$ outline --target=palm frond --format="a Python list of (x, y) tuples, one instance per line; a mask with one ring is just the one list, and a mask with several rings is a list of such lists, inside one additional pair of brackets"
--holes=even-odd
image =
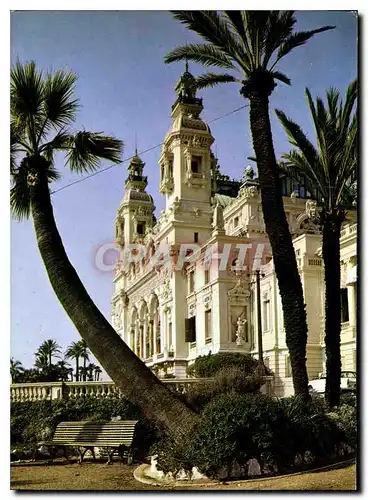
[(29, 187), (27, 180), (28, 172), (27, 168), (21, 164), (19, 168), (13, 170), (11, 175), (12, 179), (12, 186), (10, 192), (10, 201), (11, 211), (12, 215), (16, 220), (21, 221), (29, 218), (30, 214), (31, 205), (31, 201)]
[(45, 119), (56, 128), (63, 127), (75, 120), (76, 112), (78, 108), (78, 100), (73, 98), (75, 91), (75, 83), (77, 79), (76, 75), (68, 71), (63, 70), (59, 70), (52, 74), (48, 72), (44, 84), (43, 109)]
[(263, 51), (262, 69), (266, 69), (270, 59), (275, 51), (292, 33), (293, 27), (296, 22), (295, 11), (270, 11), (266, 25), (266, 30)]
[(246, 70), (249, 60), (249, 56), (243, 47), (241, 39), (234, 32), (230, 30), (228, 24), (223, 16), (218, 11), (171, 11), (174, 18), (178, 20), (190, 29), (215, 46), (223, 51), (238, 63), (240, 67)]
[(275, 109), (275, 112), (281, 123), (286, 133), (289, 138), (290, 143), (294, 146), (298, 147), (303, 153), (310, 164), (313, 164), (318, 156), (318, 154), (314, 146), (308, 139), (303, 131), (300, 126), (287, 117), (285, 113), (280, 110)]
[(291, 85), (291, 80), (284, 74), (278, 71), (273, 71), (269, 73), (273, 76), (273, 78), (278, 80), (288, 85)]
[(213, 66), (230, 69), (236, 69), (231, 60), (224, 52), (210, 44), (189, 44), (191, 45), (181, 46), (176, 48), (167, 54), (164, 59), (164, 63), (169, 63), (182, 60), (191, 60), (204, 65), (205, 66)]
[(106, 136), (101, 133), (94, 133), (86, 131), (79, 131), (71, 139), (67, 155), (67, 161), (71, 170), (79, 173), (84, 172), (95, 171), (99, 167), (101, 160), (107, 160), (116, 163), (120, 163), (122, 154), (123, 142), (113, 137)]
[(43, 144), (39, 149), (39, 150), (50, 163), (53, 164), (54, 158), (54, 153), (57, 151), (62, 151), (69, 150), (70, 146), (73, 142), (73, 137), (70, 131), (66, 130), (61, 130), (48, 142)]
[(328, 106), (328, 110), (330, 117), (331, 121), (335, 124), (335, 128), (337, 125), (337, 117), (339, 108), (338, 107), (338, 102), (340, 94), (339, 94), (338, 90), (334, 88), (330, 88), (327, 92), (326, 94)]
[(314, 30), (298, 32), (290, 35), (282, 44), (279, 49), (276, 58), (276, 60), (271, 68), (272, 69), (278, 62), (282, 58), (292, 51), (295, 48), (304, 44), (316, 34), (331, 30), (335, 28), (335, 26), (325, 26)]
[(196, 88), (200, 89), (212, 87), (218, 84), (223, 83), (228, 83), (241, 82), (232, 75), (228, 74), (222, 74), (216, 73), (208, 72), (196, 77)]
[(16, 119), (20, 118), (25, 120), (36, 115), (40, 112), (43, 96), (43, 91), (44, 85), (42, 79), (42, 72), (36, 70), (36, 65), (34, 61), (24, 64), (24, 65), (17, 61), (11, 70), (10, 86), (11, 106), (11, 115)]
[(282, 160), (278, 164), (280, 171), (300, 184), (305, 186), (305, 188), (317, 198), (320, 199), (326, 197), (327, 193), (326, 189), (326, 185), (320, 177), (321, 169), (318, 164), (318, 160), (312, 165), (307, 161), (304, 155), (296, 150), (292, 150), (281, 156)]
[(356, 78), (349, 86), (346, 93), (345, 102), (342, 112), (340, 120), (341, 120), (341, 132), (343, 136), (346, 136), (349, 126), (351, 114), (357, 99), (358, 95), (358, 83)]

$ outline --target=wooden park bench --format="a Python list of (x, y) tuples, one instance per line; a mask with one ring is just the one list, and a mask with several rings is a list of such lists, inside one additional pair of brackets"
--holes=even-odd
[(121, 459), (124, 457), (124, 452), (127, 452), (127, 461), (130, 466), (133, 461), (133, 457), (132, 444), (137, 420), (131, 420), (127, 421), (121, 421), (99, 422), (88, 421), (74, 422), (62, 422), (57, 426), (52, 440), (47, 442), (41, 442), (38, 444), (49, 447), (59, 447), (63, 448), (65, 457), (68, 461), (67, 447), (74, 447), (78, 449), (79, 455), (79, 463), (82, 463), (85, 453), (90, 450), (95, 461), (94, 447), (105, 448), (108, 456), (108, 464), (112, 463), (112, 457), (115, 451), (119, 452)]

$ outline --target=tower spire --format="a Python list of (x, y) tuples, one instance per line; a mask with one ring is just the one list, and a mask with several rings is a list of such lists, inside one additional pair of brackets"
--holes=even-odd
[(138, 156), (137, 143), (137, 132), (135, 132), (135, 156)]

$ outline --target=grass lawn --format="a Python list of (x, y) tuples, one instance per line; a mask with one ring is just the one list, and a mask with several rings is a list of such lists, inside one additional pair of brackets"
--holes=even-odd
[(336, 490), (343, 491), (356, 489), (356, 469), (355, 464), (343, 467), (291, 476), (280, 477), (273, 479), (238, 481), (230, 482), (226, 484), (206, 485), (199, 487), (156, 487), (136, 481), (133, 476), (133, 471), (137, 465), (129, 466), (116, 461), (112, 465), (85, 462), (81, 465), (75, 463), (67, 464), (56, 462), (50, 465), (39, 465), (35, 463), (28, 465), (11, 467), (11, 490), (98, 490), (102, 491), (113, 490), (137, 491), (142, 490), (193, 490), (197, 489), (218, 490), (312, 490), (329, 491)]

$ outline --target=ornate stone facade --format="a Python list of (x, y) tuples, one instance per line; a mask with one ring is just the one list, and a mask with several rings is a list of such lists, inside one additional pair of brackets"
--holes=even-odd
[[(116, 239), (122, 253), (128, 244), (142, 242), (147, 250), (143, 261), (131, 262), (125, 269), (118, 269), (115, 280), (115, 293), (112, 300), (112, 323), (124, 340), (149, 366), (164, 367), (164, 363), (170, 362), (174, 376), (185, 376), (186, 366), (198, 356), (212, 352), (248, 352), (257, 357), (258, 351), (257, 328), (258, 322), (256, 284), (252, 265), (238, 270), (236, 254), (222, 270), (217, 262), (201, 254), (212, 244), (221, 256), (228, 244), (234, 249), (239, 243), (263, 246), (264, 250), (256, 257), (261, 265), (260, 285), (263, 353), (265, 362), (275, 374), (275, 389), (278, 396), (289, 395), (292, 390), (281, 303), (263, 219), (258, 181), (251, 166), (245, 169), (237, 197), (217, 194), (213, 171), (217, 166), (210, 148), (214, 140), (208, 126), (200, 117), (203, 106), (192, 85), (194, 79), (186, 69), (177, 86), (177, 99), (172, 108), (172, 125), (166, 136), (159, 160), (161, 194), (165, 197), (166, 207), (155, 221), (153, 200), (146, 192), (147, 178), (143, 176), (144, 163), (136, 154), (129, 167), (129, 174), (125, 186), (126, 191), (116, 217)], [(284, 206), (292, 235), (306, 302), (309, 331), (307, 354), (307, 366), (310, 379), (324, 369), (323, 341), (324, 295), (323, 264), (321, 257), (321, 237), (317, 219), (318, 209), (316, 203), (293, 194), (284, 198)], [(343, 368), (355, 370), (356, 286), (356, 233), (353, 225), (355, 213), (348, 213), (348, 226), (343, 228), (341, 242), (341, 257), (343, 262), (342, 283), (348, 303), (344, 313), (348, 320), (344, 327), (342, 338)], [(174, 265), (180, 257), (180, 244), (190, 242), (198, 246), (201, 257), (177, 270)], [(154, 257), (163, 244), (170, 246), (169, 261), (155, 261)], [(221, 182), (226, 183), (226, 175)]]

